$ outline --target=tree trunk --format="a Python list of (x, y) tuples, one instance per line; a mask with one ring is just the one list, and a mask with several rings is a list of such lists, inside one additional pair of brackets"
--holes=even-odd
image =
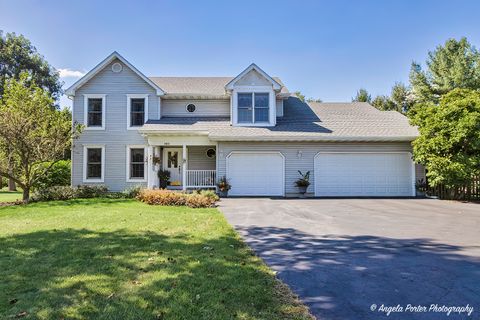
[[(16, 186), (16, 184), (14, 180), (10, 178), (9, 177), (8, 184), (8, 190), (11, 191), (17, 191)], [(13, 172), (12, 164), (9, 158), (9, 163), (8, 172), (11, 176)]]
[(24, 188), (23, 191), (23, 201), (25, 202), (29, 202), (30, 198), (30, 189), (28, 188)]
[(16, 186), (16, 184), (14, 180), (10, 179), (9, 178), (8, 185), (8, 190), (11, 191), (17, 191)]

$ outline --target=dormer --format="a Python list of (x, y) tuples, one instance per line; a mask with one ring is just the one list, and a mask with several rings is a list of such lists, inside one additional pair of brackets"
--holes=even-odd
[(282, 88), (282, 85), (271, 77), (256, 65), (253, 63), (236, 77), (226, 84), (225, 89), (231, 94), (231, 122), (233, 126), (259, 126), (268, 127), (275, 126), (277, 117), (276, 110), (276, 99)]

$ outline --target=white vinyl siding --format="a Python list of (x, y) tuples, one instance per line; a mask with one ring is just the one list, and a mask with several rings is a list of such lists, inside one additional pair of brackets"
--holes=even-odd
[[(105, 130), (84, 130), (79, 138), (73, 141), (72, 156), (72, 185), (78, 185), (91, 182), (83, 180), (83, 145), (96, 144), (105, 145), (106, 150), (105, 157), (104, 184), (112, 191), (120, 191), (140, 183), (126, 181), (126, 145), (146, 145), (146, 139), (136, 130), (128, 130), (126, 125), (128, 116), (127, 109), (127, 94), (136, 95), (148, 95), (148, 111), (149, 119), (159, 119), (159, 98), (153, 88), (125, 65), (120, 73), (113, 73), (110, 65), (120, 60), (115, 60), (84, 85), (76, 91), (73, 101), (73, 120), (84, 124), (84, 95), (89, 94), (105, 95)], [(147, 185), (143, 181), (139, 184)]]
[(216, 170), (216, 157), (209, 158), (206, 154), (208, 149), (215, 148), (215, 146), (187, 146), (187, 150), (188, 154), (187, 156), (188, 162), (187, 161), (188, 170)]
[[(162, 117), (230, 117), (230, 100), (202, 100), (194, 99), (190, 100), (182, 99), (176, 100), (162, 99)], [(188, 112), (185, 107), (189, 104), (195, 104), (195, 112)]]

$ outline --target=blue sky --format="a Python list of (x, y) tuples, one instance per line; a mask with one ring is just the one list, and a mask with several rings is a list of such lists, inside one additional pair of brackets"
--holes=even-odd
[[(25, 35), (55, 68), (72, 70), (74, 76), (88, 71), (115, 49), (148, 76), (235, 76), (253, 61), (273, 76), (279, 76), (291, 91), (300, 90), (308, 97), (318, 97), (326, 101), (349, 101), (358, 88), (365, 87), (374, 95), (387, 93), (396, 81), (407, 82), (411, 61), (424, 62), (428, 52), (447, 39), (465, 36), (475, 45), (480, 45), (480, 1), (402, 0), (352, 1), (207, 1), (100, 1), (0, 0), (0, 29)], [(74, 82), (76, 77), (63, 77), (66, 87)], [(62, 99), (62, 104), (68, 104), (70, 100)]]

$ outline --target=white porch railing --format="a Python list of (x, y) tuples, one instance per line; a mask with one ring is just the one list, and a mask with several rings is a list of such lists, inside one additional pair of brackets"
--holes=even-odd
[(216, 170), (186, 170), (186, 188), (192, 188), (205, 187), (212, 188), (216, 186)]

